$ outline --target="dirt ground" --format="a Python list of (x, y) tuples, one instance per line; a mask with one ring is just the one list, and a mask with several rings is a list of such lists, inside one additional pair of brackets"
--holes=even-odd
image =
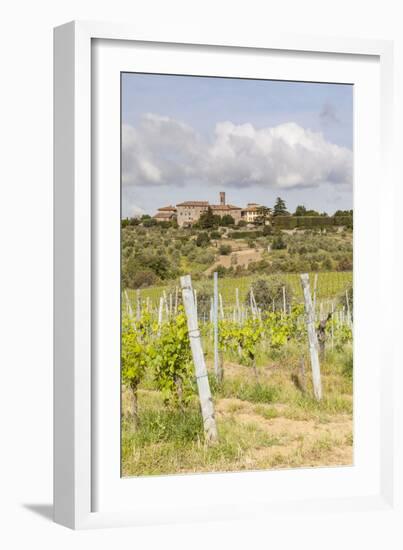
[[(237, 423), (258, 428), (278, 440), (278, 444), (274, 444), (268, 447), (256, 448), (250, 451), (248, 461), (262, 467), (276, 463), (277, 467), (295, 466), (296, 457), (301, 456), (301, 467), (352, 465), (353, 461), (352, 432), (352, 420), (350, 415), (342, 414), (332, 416), (331, 420), (325, 422), (316, 420), (306, 420), (287, 418), (288, 406), (283, 404), (261, 405), (256, 406), (248, 402), (233, 398), (224, 398), (216, 402), (216, 415), (218, 420), (230, 417)], [(262, 416), (266, 411), (269, 415), (279, 415), (272, 418), (266, 418)], [(324, 464), (324, 453), (326, 457)]]
[(229, 255), (221, 255), (218, 261), (217, 261), (204, 272), (208, 275), (214, 271), (220, 266), (227, 268), (234, 266), (238, 266), (247, 267), (251, 262), (255, 262), (260, 261), (262, 257), (263, 251), (262, 249), (249, 248), (249, 249), (240, 250), (231, 252)]

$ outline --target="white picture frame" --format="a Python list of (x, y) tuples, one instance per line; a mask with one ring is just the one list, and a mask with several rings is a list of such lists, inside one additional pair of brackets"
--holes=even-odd
[[(107, 442), (109, 437), (116, 442), (118, 419), (113, 428), (100, 411), (99, 398), (107, 411), (116, 411), (117, 395), (108, 404), (105, 389), (113, 387), (117, 379), (99, 376), (99, 357), (109, 357), (110, 347), (100, 348), (100, 330), (104, 335), (109, 326), (102, 322), (109, 307), (115, 314), (119, 295), (109, 303), (101, 300), (105, 285), (116, 283), (118, 264), (109, 272), (105, 260), (116, 259), (116, 229), (110, 228), (112, 237), (102, 241), (102, 252), (98, 246), (103, 232), (98, 220), (107, 220), (110, 207), (117, 204), (120, 189), (99, 193), (96, 181), (103, 167), (115, 173), (120, 144), (112, 142), (111, 163), (102, 167), (94, 157), (94, 151), (109, 129), (108, 121), (99, 122), (97, 110), (117, 91), (107, 86), (109, 72), (99, 82), (96, 70), (101, 54), (96, 48), (103, 41), (114, 44), (115, 52), (101, 59), (102, 66), (116, 72), (116, 61), (121, 59), (127, 71), (134, 58), (129, 46), (153, 49), (153, 60), (145, 55), (140, 68), (153, 72), (161, 61), (169, 68), (169, 55), (161, 57), (174, 43), (176, 52), (197, 53), (201, 60), (206, 49), (211, 59), (236, 52), (243, 56), (279, 55), (312, 58), (323, 56), (322, 70), (333, 61), (336, 66), (354, 58), (369, 66), (368, 79), (377, 79), (372, 93), (361, 97), (367, 104), (359, 117), (371, 112), (371, 103), (377, 107), (371, 123), (375, 136), (369, 137), (363, 151), (377, 169), (375, 174), (365, 173), (365, 162), (358, 163), (359, 176), (368, 178), (368, 197), (356, 192), (356, 199), (364, 206), (355, 221), (358, 226), (357, 237), (364, 252), (354, 276), (358, 278), (366, 267), (365, 239), (380, 243), (373, 254), (386, 265), (393, 259), (393, 244), (386, 237), (393, 221), (380, 205), (376, 175), (383, 174), (382, 192), (386, 202), (393, 201), (392, 140), (393, 105), (392, 98), (392, 43), (384, 41), (282, 35), (244, 38), (226, 36), (218, 39), (206, 31), (198, 40), (183, 33), (155, 37), (130, 26), (105, 23), (72, 22), (55, 29), (54, 49), (55, 123), (55, 280), (54, 491), (55, 521), (75, 529), (98, 527), (249, 518), (257, 517), (267, 521), (268, 514), (298, 514), (307, 510), (313, 515), (349, 510), (370, 513), (398, 513), (394, 506), (397, 489), (395, 479), (394, 417), (398, 414), (393, 401), (394, 350), (387, 346), (387, 328), (380, 328), (377, 350), (384, 348), (382, 368), (375, 364), (378, 356), (373, 347), (361, 348), (364, 360), (374, 365), (366, 393), (355, 387), (363, 405), (355, 419), (355, 430), (364, 434), (357, 461), (352, 469), (316, 469), (311, 471), (274, 473), (260, 472), (195, 476), (176, 476), (125, 480), (125, 490), (121, 493), (115, 459), (120, 450)], [(374, 309), (390, 308), (384, 289), (395, 285), (392, 270), (373, 269), (366, 283), (382, 288)], [(363, 343), (372, 331), (364, 305), (355, 322), (355, 342)], [(375, 208), (376, 221), (365, 234), (358, 228), (369, 220), (366, 210)], [(270, 478), (272, 495), (257, 496), (257, 487)], [(142, 497), (138, 506), (129, 505), (131, 490)], [(197, 504), (190, 496), (195, 488), (203, 494)], [(101, 83), (105, 99), (99, 99), (94, 88)], [(215, 486), (218, 493), (211, 503), (207, 498)], [(102, 372), (111, 371), (112, 365), (104, 362)], [(96, 275), (101, 269), (106, 274), (101, 281)], [(116, 130), (117, 119), (109, 121)], [(108, 478), (111, 465), (114, 477)], [(126, 490), (134, 480), (138, 484)], [(359, 482), (355, 472), (361, 472)], [(224, 501), (217, 497), (225, 493)]]

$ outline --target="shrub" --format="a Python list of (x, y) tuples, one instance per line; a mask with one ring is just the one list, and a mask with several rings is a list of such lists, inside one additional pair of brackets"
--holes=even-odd
[(272, 310), (274, 304), (275, 309), (283, 309), (283, 288), (285, 289), (286, 303), (287, 307), (291, 305), (293, 297), (293, 292), (291, 287), (287, 281), (281, 276), (272, 276), (270, 277), (262, 278), (258, 279), (252, 283), (249, 291), (247, 294), (246, 301), (248, 305), (250, 302), (250, 291), (252, 288), (257, 306), (264, 311)]
[(197, 297), (197, 310), (199, 316), (208, 318), (210, 312), (211, 304), (211, 299), (213, 294), (213, 290), (212, 281), (202, 281), (198, 282), (195, 286)]
[(217, 272), (219, 277), (224, 277), (229, 274), (233, 272), (232, 268), (228, 268), (228, 269), (221, 265), (219, 266), (218, 266), (216, 270)]
[(283, 239), (284, 238), (280, 235), (276, 237), (275, 237), (272, 242), (271, 247), (274, 250), (279, 250), (286, 249), (287, 247), (287, 245)]
[(232, 252), (232, 248), (230, 245), (222, 244), (219, 248), (219, 253), (222, 255), (228, 255)]
[(210, 265), (214, 260), (215, 256), (211, 249), (203, 249), (198, 252), (198, 253), (195, 258), (195, 260), (199, 263), (206, 265)]
[(158, 222), (154, 219), (152, 218), (148, 219), (149, 218), (142, 220), (142, 223), (143, 227), (147, 227), (145, 228), (156, 226)]
[(223, 226), (233, 225), (235, 224), (235, 220), (234, 219), (231, 215), (227, 214), (223, 216), (222, 216), (220, 221), (220, 225)]
[(141, 270), (136, 272), (135, 272), (126, 277), (126, 280), (124, 280), (124, 284), (130, 288), (142, 288), (155, 285), (161, 280), (158, 277), (153, 271), (149, 270)]
[(332, 226), (341, 226), (352, 227), (353, 223), (353, 219), (352, 216), (335, 216), (331, 217), (327, 216), (308, 216), (278, 216), (274, 217), (272, 222), (275, 227), (286, 229), (291, 229), (299, 227), (312, 228), (320, 228)]
[(221, 221), (221, 217), (217, 215), (215, 215), (210, 207), (209, 206), (206, 212), (202, 213), (198, 221), (193, 227), (198, 227), (204, 229), (208, 229), (219, 226)]
[(345, 257), (339, 261), (336, 269), (338, 270), (336, 271), (352, 271), (353, 267), (352, 259)]
[(210, 241), (210, 239), (207, 233), (205, 232), (200, 232), (197, 237), (196, 241), (196, 245), (200, 247), (203, 247), (208, 245)]
[(328, 258), (323, 261), (322, 266), (324, 270), (331, 271), (333, 270), (333, 263), (331, 259), (329, 258)]
[(233, 233), (232, 232), (231, 237), (235, 239), (251, 239), (258, 238), (263, 236), (263, 231), (238, 231), (237, 233)]

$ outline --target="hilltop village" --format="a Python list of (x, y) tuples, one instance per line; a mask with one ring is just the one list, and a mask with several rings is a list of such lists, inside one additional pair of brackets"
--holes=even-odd
[(226, 203), (226, 196), (225, 192), (220, 192), (219, 197), (219, 204), (211, 204), (207, 201), (198, 201), (192, 200), (176, 204), (176, 206), (170, 205), (159, 208), (157, 212), (153, 217), (157, 222), (163, 222), (176, 220), (179, 227), (189, 226), (199, 221), (201, 215), (211, 209), (214, 215), (222, 217), (228, 215), (232, 217), (236, 225), (242, 220), (248, 223), (254, 223), (260, 215), (261, 206), (256, 203), (248, 203), (246, 207), (242, 208), (241, 207)]

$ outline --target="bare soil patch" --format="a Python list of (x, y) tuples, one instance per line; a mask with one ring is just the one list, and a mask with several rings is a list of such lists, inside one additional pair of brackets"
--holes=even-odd
[[(342, 414), (333, 416), (329, 422), (323, 424), (317, 420), (301, 420), (291, 419), (283, 416), (289, 407), (285, 404), (269, 404), (267, 408), (275, 411), (278, 416), (269, 419), (256, 412), (257, 407), (250, 403), (233, 398), (219, 399), (216, 405), (216, 414), (218, 419), (231, 417), (236, 423), (265, 432), (276, 442), (270, 446), (259, 447), (249, 450), (245, 459), (245, 467), (250, 468), (261, 468), (307, 466), (322, 466), (351, 465), (353, 461), (352, 434), (352, 419), (350, 415)], [(263, 413), (266, 407), (259, 405)]]
[(235, 251), (232, 252), (228, 255), (221, 255), (217, 261), (205, 271), (205, 275), (210, 275), (214, 271), (220, 266), (227, 268), (234, 266), (240, 266), (246, 269), (250, 263), (259, 261), (262, 259), (263, 249), (247, 248), (247, 249)]

